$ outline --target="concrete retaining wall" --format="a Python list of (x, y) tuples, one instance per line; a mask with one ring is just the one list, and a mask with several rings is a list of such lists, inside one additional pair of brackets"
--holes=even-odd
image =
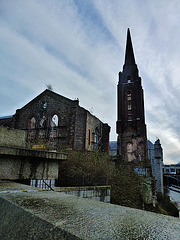
[(32, 158), (28, 157), (24, 158), (15, 156), (9, 156), (3, 157), (5, 156), (0, 155), (0, 179), (7, 179), (11, 180), (22, 179), (58, 179), (58, 175), (59, 161), (53, 160), (50, 161), (47, 159)]
[[(45, 239), (52, 240), (56, 239), (60, 240), (62, 239), (73, 240), (80, 239), (72, 234), (60, 228), (58, 228), (52, 223), (28, 211), (27, 211), (20, 207), (15, 205), (12, 203), (2, 198), (0, 198), (0, 205), (1, 211), (0, 216), (0, 239), (5, 240), (45, 240)], [(3, 211), (1, 210), (4, 209)]]
[[(180, 226), (180, 222), (178, 218), (163, 215), (125, 207), (80, 198), (59, 192), (41, 191), (41, 192), (30, 190), (29, 186), (27, 192), (22, 192), (18, 191), (13, 193), (3, 193), (2, 189), (6, 189), (0, 186), (0, 239), (7, 240), (15, 240), (19, 239), (34, 240), (69, 239), (87, 239), (92, 240), (103, 239), (105, 240), (126, 239), (130, 240), (137, 239), (179, 240)], [(22, 186), (14, 186), (19, 188)], [(8, 183), (5, 187), (8, 188)]]
[(7, 179), (11, 180), (18, 179), (58, 179), (58, 175), (59, 165), (60, 164), (62, 160), (66, 160), (67, 158), (67, 154), (63, 153), (52, 152), (40, 151), (25, 149), (15, 148), (1, 147), (0, 145), (0, 179)]

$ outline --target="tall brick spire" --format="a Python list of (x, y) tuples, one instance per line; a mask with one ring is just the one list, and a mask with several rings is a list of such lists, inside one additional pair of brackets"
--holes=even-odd
[(136, 64), (135, 61), (133, 49), (131, 38), (130, 31), (128, 27), (127, 34), (126, 48), (125, 59), (125, 65), (127, 64), (129, 65)]
[(133, 81), (139, 77), (138, 69), (135, 60), (134, 53), (132, 44), (130, 32), (129, 28), (128, 27), (127, 34), (126, 46), (125, 55), (125, 61), (123, 66), (123, 70), (119, 75), (119, 81), (122, 83), (127, 83), (129, 79), (130, 80)]
[(135, 165), (142, 161), (145, 162), (147, 154), (146, 149), (146, 127), (144, 113), (144, 102), (143, 91), (141, 83), (141, 79), (139, 76), (138, 69), (135, 60), (131, 38), (130, 31), (128, 28), (127, 32), (127, 36), (125, 56), (125, 61), (122, 72), (119, 72), (119, 80), (117, 88), (118, 103), (117, 110), (117, 123), (118, 145), (118, 154), (122, 156), (129, 162), (133, 162)]

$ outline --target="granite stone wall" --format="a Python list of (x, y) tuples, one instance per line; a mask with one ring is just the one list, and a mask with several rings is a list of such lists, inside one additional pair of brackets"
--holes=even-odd
[(4, 127), (0, 126), (0, 146), (17, 147), (23, 148), (26, 147), (26, 139), (27, 135), (26, 131), (15, 129), (11, 129), (7, 127)]

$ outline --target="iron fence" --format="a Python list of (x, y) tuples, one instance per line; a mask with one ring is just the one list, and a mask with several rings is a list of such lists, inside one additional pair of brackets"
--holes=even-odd
[(56, 182), (56, 186), (64, 187), (77, 186), (95, 186), (100, 185), (98, 186), (107, 185), (109, 184), (108, 177), (108, 175), (104, 176), (88, 176), (82, 175), (80, 176), (70, 177), (60, 176), (58, 180)]

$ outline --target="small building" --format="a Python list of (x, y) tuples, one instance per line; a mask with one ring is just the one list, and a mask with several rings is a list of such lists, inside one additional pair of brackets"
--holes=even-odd
[(100, 121), (97, 117), (93, 116), (90, 112), (79, 105), (79, 100), (72, 100), (58, 94), (50, 90), (47, 89), (20, 109), (17, 109), (14, 115), (0, 118), (0, 126), (4, 126), (12, 128), (26, 130), (27, 134), (27, 141), (30, 147), (41, 145), (41, 146), (46, 145), (55, 149), (59, 147), (62, 148), (64, 147), (82, 151), (87, 149), (88, 151), (95, 150), (109, 152), (109, 138), (110, 128), (107, 124)]
[(168, 174), (175, 175), (180, 175), (180, 163), (176, 164), (166, 165), (163, 165), (163, 173), (164, 175)]
[(154, 144), (150, 141), (149, 140), (147, 141), (148, 149), (148, 157), (151, 162), (152, 170), (152, 174), (154, 177), (156, 181), (155, 186), (157, 194), (158, 193), (164, 194), (163, 185), (163, 150), (161, 146), (160, 141), (161, 140), (157, 139)]
[(164, 165), (163, 166), (163, 174), (164, 182), (165, 186), (169, 186), (174, 185), (179, 187), (180, 185), (180, 161), (178, 164)]

